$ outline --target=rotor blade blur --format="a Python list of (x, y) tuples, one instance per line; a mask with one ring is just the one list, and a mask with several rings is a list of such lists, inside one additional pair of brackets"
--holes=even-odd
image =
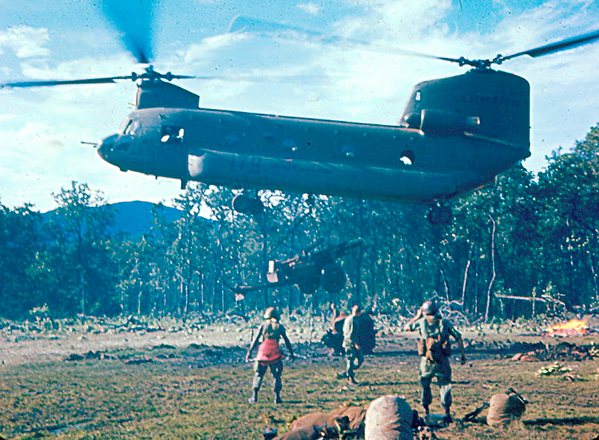
[(126, 79), (131, 79), (131, 76), (116, 76), (118, 77), (95, 78), (71, 80), (51, 80), (29, 81), (23, 81), (4, 83), (0, 84), (0, 88), (17, 88), (40, 87), (64, 85), (93, 84), (100, 84), (113, 83), (117, 80)]
[[(170, 75), (170, 78), (173, 79), (194, 79), (201, 78), (197, 76), (183, 75)], [(166, 79), (168, 79), (167, 77)]]
[(262, 20), (241, 15), (234, 18), (227, 31), (231, 33), (251, 33), (263, 36), (272, 36), (273, 34), (280, 38), (307, 37), (312, 38), (326, 44), (333, 45), (352, 45), (368, 51), (390, 54), (408, 56), (441, 60), (459, 63), (460, 59), (437, 56), (410, 50), (388, 47), (366, 42), (361, 40), (331, 35), (327, 35), (320, 32)]
[(590, 33), (542, 46), (503, 57), (500, 58), (501, 62), (507, 60), (524, 55), (528, 55), (534, 58), (565, 50), (573, 49), (573, 48), (592, 43), (599, 39), (599, 30)]
[(247, 74), (242, 74), (240, 75), (220, 75), (198, 76), (192, 77), (196, 79), (209, 81), (211, 80), (224, 81), (247, 82), (257, 83), (262, 82), (284, 83), (288, 83), (292, 81), (323, 81), (322, 77), (318, 75), (273, 75), (263, 74), (259, 75)]
[(111, 0), (101, 0), (101, 7), (107, 17), (123, 35), (121, 37), (126, 47), (140, 63), (148, 65), (151, 61), (153, 56), (152, 49), (152, 22), (155, 0), (137, 0), (133, 1)]

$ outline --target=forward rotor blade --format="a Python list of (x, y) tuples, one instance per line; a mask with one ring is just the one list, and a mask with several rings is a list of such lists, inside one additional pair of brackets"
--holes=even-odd
[(166, 75), (161, 76), (170, 81), (172, 79), (193, 79), (202, 78), (197, 76), (183, 75), (170, 75), (166, 74)]
[(152, 22), (155, 0), (137, 0), (133, 1), (111, 0), (101, 0), (101, 5), (103, 10), (107, 17), (123, 35), (121, 36), (126, 47), (141, 64), (149, 64), (153, 58), (152, 49)]
[(534, 58), (546, 55), (565, 50), (573, 49), (573, 48), (592, 43), (599, 39), (599, 30), (590, 33), (542, 46), (517, 53), (507, 56), (503, 56), (498, 59), (499, 62), (505, 61), (514, 58), (524, 55), (528, 55)]
[(258, 75), (250, 74), (244, 74), (240, 75), (224, 75), (194, 76), (195, 79), (211, 81), (209, 80), (230, 81), (243, 82), (258, 83), (262, 82), (277, 83), (281, 83), (285, 84), (291, 81), (313, 81), (317, 80), (322, 82), (323, 80), (321, 76), (317, 75), (280, 75), (272, 74), (274, 75), (262, 74)]
[(409, 56), (447, 61), (451, 62), (460, 63), (460, 59), (444, 57), (403, 49), (384, 46), (356, 39), (324, 34), (317, 31), (309, 30), (287, 25), (267, 21), (241, 15), (234, 18), (229, 27), (228, 31), (232, 33), (254, 33), (260, 35), (267, 35), (276, 34), (280, 37), (287, 38), (297, 35), (316, 39), (326, 44), (333, 45), (337, 44), (358, 46), (362, 49), (375, 52), (398, 55)]
[(121, 76), (101, 78), (96, 78), (72, 80), (51, 80), (29, 81), (23, 81), (4, 83), (0, 84), (0, 88), (17, 88), (40, 87), (64, 85), (93, 84), (98, 84), (113, 83), (117, 80), (132, 79), (131, 75), (127, 76)]

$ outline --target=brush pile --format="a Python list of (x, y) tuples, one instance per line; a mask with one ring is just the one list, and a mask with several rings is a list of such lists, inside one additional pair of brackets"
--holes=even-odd
[(538, 344), (534, 350), (518, 353), (509, 359), (513, 361), (528, 362), (537, 362), (556, 361), (567, 362), (591, 360), (599, 356), (599, 346), (592, 344), (589, 346), (577, 346), (576, 344), (567, 342), (562, 342), (556, 345), (542, 344)]

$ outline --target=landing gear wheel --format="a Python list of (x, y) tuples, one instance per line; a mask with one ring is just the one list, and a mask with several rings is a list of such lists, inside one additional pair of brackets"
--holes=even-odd
[(232, 202), (232, 206), (234, 210), (240, 213), (248, 215), (256, 216), (262, 214), (264, 210), (264, 206), (261, 201), (257, 198), (253, 198), (242, 194), (238, 194), (240, 195), (235, 196)]
[(450, 207), (443, 205), (439, 204), (431, 207), (431, 208), (427, 216), (429, 222), (434, 225), (447, 225), (451, 224), (453, 219), (453, 215), (452, 211)]

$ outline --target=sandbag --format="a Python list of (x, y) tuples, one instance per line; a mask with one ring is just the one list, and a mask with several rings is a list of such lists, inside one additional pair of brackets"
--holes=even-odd
[(324, 425), (328, 423), (329, 418), (327, 414), (320, 412), (315, 412), (304, 415), (293, 421), (290, 425), (290, 431), (314, 427), (319, 427)]
[(489, 402), (489, 410), (487, 416), (487, 425), (494, 427), (502, 427), (521, 417), (525, 411), (525, 403), (519, 398), (513, 394), (500, 393), (492, 396)]
[(366, 410), (364, 407), (350, 406), (343, 406), (328, 413), (316, 412), (307, 414), (293, 421), (290, 426), (290, 431), (300, 429), (311, 427), (317, 428), (326, 425), (332, 427), (336, 426), (335, 423), (337, 419), (347, 416), (349, 420), (349, 429), (353, 430), (357, 430), (363, 422), (366, 414)]
[(412, 428), (413, 414), (410, 405), (403, 399), (398, 396), (392, 395), (386, 395), (378, 398), (372, 402), (366, 412), (365, 423), (365, 440), (413, 440)]
[(273, 440), (315, 440), (321, 438), (320, 434), (312, 427), (307, 427), (305, 428), (293, 430), (275, 437)]
[(335, 421), (337, 418), (341, 418), (345, 416), (349, 417), (349, 428), (352, 430), (357, 430), (364, 420), (366, 415), (367, 410), (363, 407), (353, 406), (344, 406), (327, 413), (328, 418), (327, 422), (329, 426), (334, 426)]

